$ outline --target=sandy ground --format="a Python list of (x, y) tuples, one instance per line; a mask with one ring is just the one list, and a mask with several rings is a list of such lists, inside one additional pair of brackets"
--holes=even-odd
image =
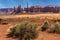
[(32, 15), (0, 15), (0, 18), (18, 18), (21, 17), (19, 18), (24, 17), (51, 17), (60, 18), (60, 14), (36, 14)]
[[(60, 40), (60, 34), (55, 34), (44, 32), (40, 32), (39, 35), (40, 36), (36, 39), (34, 40)], [(13, 26), (10, 24), (8, 25), (0, 25), (0, 40), (17, 40), (12, 38), (7, 38), (6, 36), (7, 32), (7, 29), (11, 26)], [(14, 25), (16, 24), (12, 24)]]
[[(40, 32), (39, 35), (40, 36), (36, 39), (34, 40), (60, 40), (60, 34), (55, 34), (44, 32)], [(25, 17), (35, 17), (40, 16), (38, 17), (43, 16), (47, 16), (56, 17), (54, 18), (59, 17), (60, 19), (60, 14), (37, 14), (35, 15), (16, 15), (12, 16), (14, 15), (4, 16), (0, 16), (0, 18), (12, 18)], [(1, 25), (0, 23), (0, 40), (17, 40), (12, 38), (8, 38), (6, 37), (7, 31), (7, 29), (11, 26), (16, 24), (14, 23), (13, 23), (6, 25)]]

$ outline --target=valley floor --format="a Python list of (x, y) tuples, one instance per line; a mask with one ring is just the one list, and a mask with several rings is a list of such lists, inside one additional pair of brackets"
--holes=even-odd
[[(9, 15), (5, 16), (7, 15), (3, 16), (0, 16), (0, 18), (4, 19), (13, 18), (19, 18), (28, 17), (32, 18), (32, 17), (36, 18), (34, 17), (45, 17), (54, 18), (58, 19), (56, 18), (60, 19), (60, 14), (39, 14), (29, 15), (25, 14), (27, 15)], [(40, 32), (39, 35), (40, 36), (36, 39), (34, 40), (60, 40), (60, 34), (56, 34), (44, 32)], [(12, 23), (14, 22), (7, 24), (9, 25), (4, 25), (0, 24), (0, 40), (15, 40), (17, 39), (9, 38), (6, 37), (7, 31), (8, 28), (15, 25), (17, 23)]]
[[(36, 39), (34, 40), (60, 40), (60, 34), (55, 34), (44, 32), (40, 32), (39, 35), (40, 36)], [(16, 24), (10, 24), (8, 25), (0, 25), (0, 40), (18, 40), (13, 38), (8, 38), (6, 37), (7, 31), (7, 29), (11, 26)]]

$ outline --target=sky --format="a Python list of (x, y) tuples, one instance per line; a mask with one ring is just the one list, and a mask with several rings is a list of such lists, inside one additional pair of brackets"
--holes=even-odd
[(50, 5), (55, 6), (60, 6), (60, 0), (0, 0), (0, 8), (13, 8), (15, 6), (16, 8), (19, 4), (20, 6), (21, 4), (22, 8), (26, 7), (28, 1), (29, 7), (32, 6), (38, 6), (36, 5), (42, 6), (46, 6)]

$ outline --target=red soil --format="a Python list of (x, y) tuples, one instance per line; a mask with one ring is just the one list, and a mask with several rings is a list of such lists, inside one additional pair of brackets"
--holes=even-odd
[[(44, 32), (40, 32), (39, 35), (40, 36), (36, 39), (34, 40), (60, 40), (60, 34), (56, 34)], [(11, 26), (16, 24), (11, 23), (13, 24), (4, 25), (0, 25), (0, 40), (17, 40), (12, 38), (8, 38), (6, 37), (7, 31), (7, 29)]]
[[(36, 39), (34, 40), (60, 40), (60, 34), (56, 34), (44, 32), (40, 32), (39, 35), (40, 36)], [(13, 16), (9, 16), (9, 15), (5, 17), (6, 16), (1, 16), (0, 18), (5, 18), (3, 19), (10, 18), (17, 18), (20, 17), (18, 18), (23, 17), (40, 17), (45, 16), (43, 17), (49, 16), (50, 17), (54, 17), (54, 19), (57, 18), (59, 18), (60, 20), (60, 14), (52, 14), (54, 15), (50, 14), (40, 14), (36, 15), (20, 15), (16, 16), (18, 15), (15, 16), (11, 15)], [(11, 26), (16, 24), (12, 23), (7, 25), (1, 25), (0, 23), (0, 40), (17, 40), (12, 38), (8, 38), (6, 37), (7, 31), (7, 29)], [(55, 16), (56, 16), (57, 17), (55, 17)]]
[(39, 37), (35, 40), (60, 40), (60, 34), (55, 34), (44, 32), (40, 32)]

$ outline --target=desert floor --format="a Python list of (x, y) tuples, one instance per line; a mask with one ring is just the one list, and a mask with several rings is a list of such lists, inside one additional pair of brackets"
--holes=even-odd
[[(2, 16), (4, 15), (0, 16), (0, 18), (4, 19), (13, 18), (17, 18), (28, 17), (32, 17), (30, 18), (35, 17), (49, 17), (53, 18), (51, 17), (60, 19), (60, 14), (41, 14), (29, 15), (25, 14), (27, 15), (9, 15), (5, 16), (7, 15)], [(4, 25), (0, 24), (0, 40), (18, 40), (13, 38), (8, 38), (6, 37), (7, 31), (8, 28), (15, 25), (17, 23), (15, 22), (16, 23), (13, 22), (11, 23), (7, 24), (9, 25)], [(44, 32), (40, 32), (39, 35), (40, 36), (36, 39), (34, 40), (60, 40), (60, 34), (56, 34)]]

